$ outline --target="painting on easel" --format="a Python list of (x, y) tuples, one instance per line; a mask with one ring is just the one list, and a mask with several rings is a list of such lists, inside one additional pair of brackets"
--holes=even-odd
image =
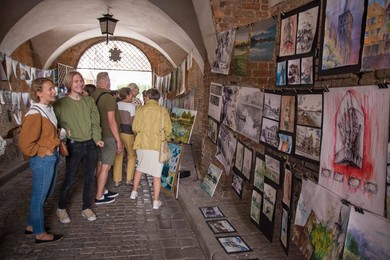
[(168, 193), (172, 194), (174, 193), (177, 177), (179, 171), (182, 152), (183, 152), (183, 148), (182, 145), (178, 145), (173, 143), (168, 143), (168, 147), (169, 147), (171, 153), (170, 158), (168, 162), (164, 164), (161, 176), (161, 184), (162, 190)]
[(178, 142), (189, 144), (191, 136), (193, 127), (195, 122), (197, 111), (190, 110), (174, 107), (172, 110), (171, 114), (172, 128), (173, 126), (171, 138), (174, 140)]

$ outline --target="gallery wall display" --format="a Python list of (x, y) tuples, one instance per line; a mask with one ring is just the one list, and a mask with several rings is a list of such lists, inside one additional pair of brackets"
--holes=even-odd
[(376, 85), (360, 87), (348, 87), (329, 89), (329, 92), (324, 93), (324, 122), (331, 122), (323, 124), (323, 134), (320, 168), (319, 184), (325, 187), (355, 205), (361, 206), (382, 216), (384, 212), (384, 207), (386, 183), (386, 168), (388, 145), (389, 109), (390, 89), (380, 89)]
[(184, 109), (180, 108), (174, 107), (171, 112), (170, 119), (171, 117), (172, 127), (172, 131), (171, 138), (177, 142), (182, 143), (186, 143), (187, 145), (190, 141), (191, 136), (192, 132), (195, 122), (197, 111)]
[(211, 82), (210, 87), (210, 95), (209, 104), (208, 115), (216, 120), (216, 121), (221, 122), (222, 101), (223, 86), (220, 84)]
[(177, 177), (181, 160), (181, 157), (183, 149), (182, 145), (180, 145), (168, 142), (168, 146), (171, 152), (169, 161), (166, 163), (164, 163), (161, 176), (161, 184), (162, 190), (172, 195), (174, 194)]
[(236, 29), (226, 31), (217, 33), (217, 44), (214, 57), (214, 61), (210, 72), (217, 73), (228, 75), (229, 73), (231, 58), (231, 56), (233, 49), (235, 39)]
[(210, 164), (206, 174), (201, 184), (201, 188), (212, 197), (213, 197), (215, 191), (219, 181), (222, 174), (222, 169), (218, 168), (218, 167), (211, 163)]

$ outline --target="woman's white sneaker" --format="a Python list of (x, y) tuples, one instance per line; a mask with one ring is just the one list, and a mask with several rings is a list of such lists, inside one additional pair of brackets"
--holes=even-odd
[(135, 200), (138, 196), (138, 192), (136, 191), (132, 191), (130, 197), (130, 199)]
[(157, 200), (154, 200), (153, 203), (153, 209), (160, 209), (158, 208), (162, 205), (161, 201)]

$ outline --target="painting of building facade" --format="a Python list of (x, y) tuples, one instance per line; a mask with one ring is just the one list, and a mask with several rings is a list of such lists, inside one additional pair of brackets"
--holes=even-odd
[(320, 161), (321, 145), (321, 129), (297, 125), (296, 131), (295, 154), (315, 161)]
[(324, 94), (324, 122), (334, 122), (323, 125), (323, 136), (320, 166), (319, 183), (355, 205), (362, 205), (366, 208), (380, 215), (384, 215), (384, 207), (386, 176), (387, 146), (388, 134), (390, 89), (379, 89), (377, 85), (360, 87), (349, 87), (332, 89)]

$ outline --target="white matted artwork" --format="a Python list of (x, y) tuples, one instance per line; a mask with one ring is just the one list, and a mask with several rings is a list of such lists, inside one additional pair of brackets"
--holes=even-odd
[(259, 190), (259, 191), (264, 192), (264, 180), (266, 173), (266, 166), (265, 159), (264, 155), (261, 154), (257, 152), (256, 155), (255, 163), (254, 176), (254, 181), (253, 186)]
[(376, 85), (355, 87), (333, 88), (324, 93), (324, 118), (323, 131), (324, 135), (322, 140), (319, 183), (333, 192), (352, 203), (383, 216), (386, 185), (386, 169), (388, 137), (390, 88), (381, 89)]
[(236, 146), (237, 141), (235, 137), (233, 132), (229, 131), (227, 127), (223, 125), (220, 125), (219, 136), (218, 134), (216, 157), (222, 164), (224, 167), (227, 174), (229, 174), (232, 166), (234, 153)]
[(217, 83), (211, 82), (210, 87), (210, 93), (209, 104), (208, 115), (213, 118), (217, 121), (219, 122), (221, 121), (222, 101), (223, 86), (222, 85)]
[(321, 128), (322, 124), (323, 96), (322, 94), (298, 94), (297, 97), (297, 124), (302, 125), (316, 127)]
[(245, 177), (247, 180), (251, 180), (250, 179), (252, 168), (252, 149), (249, 148), (245, 146), (244, 149), (243, 165), (242, 169), (242, 173)]
[(210, 164), (206, 174), (201, 184), (201, 188), (212, 197), (213, 197), (214, 194), (219, 181), (222, 174), (222, 169), (218, 168), (218, 167), (211, 163)]
[(234, 44), (235, 39), (236, 29), (226, 31), (217, 33), (217, 44), (214, 57), (214, 61), (213, 65), (210, 72), (217, 73), (228, 75), (229, 73), (231, 59), (231, 55), (233, 50)]
[(280, 115), (281, 99), (281, 95), (269, 93), (265, 93), (264, 96), (264, 103), (263, 116), (268, 118), (271, 119), (279, 121)]

